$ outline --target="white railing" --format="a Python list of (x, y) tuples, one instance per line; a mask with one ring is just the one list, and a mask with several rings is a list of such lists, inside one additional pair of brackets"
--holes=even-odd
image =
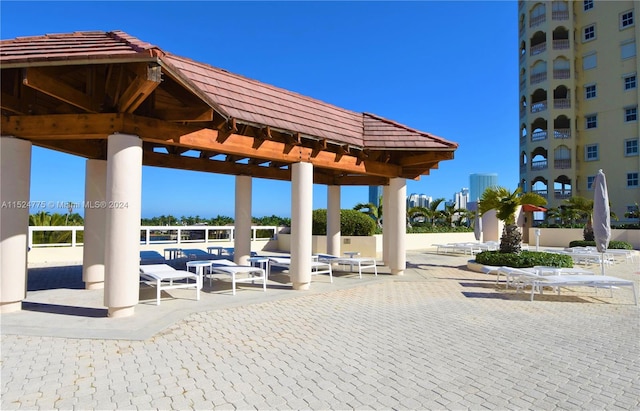
[[(231, 241), (235, 238), (235, 226), (141, 226), (140, 245), (159, 244), (208, 243)], [(75, 247), (83, 245), (84, 226), (29, 226), (28, 235), (28, 244), (29, 248), (38, 247)], [(252, 241), (277, 239), (278, 227), (274, 226), (251, 226), (252, 233), (251, 237)]]

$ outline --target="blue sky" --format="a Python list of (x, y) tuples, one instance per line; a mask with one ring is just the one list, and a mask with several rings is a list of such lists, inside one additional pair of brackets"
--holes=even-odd
[[(471, 173), (497, 173), (500, 185), (515, 190), (518, 179), (517, 1), (327, 2), (79, 2), (20, 2), (3, 0), (0, 4), (0, 31), (2, 39), (43, 34), (98, 30), (103, 31), (120, 30), (175, 54), (184, 56), (357, 112), (370, 112), (459, 143), (454, 160), (441, 162), (440, 167), (418, 181), (407, 181), (407, 193), (423, 193), (434, 198), (451, 199), (456, 191), (468, 186)], [(234, 180), (232, 176), (143, 167), (142, 217), (166, 214), (208, 217), (219, 215), (233, 216)], [(32, 159), (31, 201), (83, 202), (85, 159), (34, 147)], [(290, 183), (253, 179), (253, 216), (291, 216)], [(352, 208), (356, 203), (369, 201), (367, 187), (343, 187), (341, 208)], [(326, 186), (314, 186), (314, 208), (326, 208)]]

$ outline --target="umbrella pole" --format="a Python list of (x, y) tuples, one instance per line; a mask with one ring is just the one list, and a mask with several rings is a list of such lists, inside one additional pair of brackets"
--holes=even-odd
[(601, 275), (605, 276), (605, 254), (603, 251), (601, 254)]

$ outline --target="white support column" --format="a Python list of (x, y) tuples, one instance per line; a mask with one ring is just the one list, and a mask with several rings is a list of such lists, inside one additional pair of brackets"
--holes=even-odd
[(389, 220), (391, 214), (389, 202), (390, 198), (390, 185), (384, 185), (383, 188), (382, 201), (383, 221), (383, 225), (382, 229), (383, 233), (383, 237), (382, 241), (383, 245), (383, 259), (384, 265), (389, 265), (390, 244), (391, 232), (390, 233), (391, 221), (387, 220), (386, 216), (389, 216)]
[(107, 208), (100, 206), (106, 203), (107, 162), (103, 160), (87, 159), (85, 170), (85, 193), (84, 226), (83, 267), (83, 279), (86, 289), (104, 289), (105, 237)]
[(290, 275), (294, 290), (309, 290), (311, 279), (312, 241), (312, 211), (313, 183), (313, 165), (310, 163), (303, 162), (292, 164), (292, 205), (291, 234), (291, 260)]
[(108, 137), (107, 165), (105, 262), (104, 305), (108, 307), (108, 317), (124, 317), (133, 315), (135, 306), (139, 300), (139, 248), (141, 205), (142, 161), (142, 140), (136, 136), (121, 134), (114, 134)]
[(341, 213), (340, 203), (341, 199), (341, 186), (332, 185), (328, 186), (327, 213), (327, 253), (332, 255), (341, 256), (341, 227), (340, 223)]
[(251, 228), (252, 216), (252, 180), (251, 176), (238, 175), (235, 179), (235, 217), (234, 260), (237, 264), (244, 265), (248, 265), (251, 252), (251, 244), (252, 232)]
[(389, 266), (392, 275), (403, 275), (406, 268), (406, 248), (405, 244), (406, 232), (406, 180), (402, 178), (391, 178), (389, 187), (390, 195), (389, 203), (391, 215), (386, 214), (392, 223), (390, 229), (391, 233), (390, 240)]
[(29, 216), (31, 153), (32, 143), (28, 141), (2, 135), (0, 139), (0, 207), (0, 313), (20, 311), (22, 307), (22, 301), (26, 295), (28, 234)]

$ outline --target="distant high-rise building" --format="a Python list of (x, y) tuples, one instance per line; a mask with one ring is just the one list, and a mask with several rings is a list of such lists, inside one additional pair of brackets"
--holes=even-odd
[(462, 188), (460, 192), (458, 192), (454, 193), (453, 203), (456, 209), (467, 209), (468, 207), (468, 203), (470, 199), (469, 189), (467, 188)]
[(369, 186), (369, 203), (373, 204), (377, 207), (381, 206), (380, 205), (380, 199), (382, 195), (382, 187), (380, 186)]
[[(639, 26), (636, 22), (638, 1), (524, 1), (518, 1), (519, 46), (519, 184), (523, 191), (540, 194), (548, 200), (547, 207), (559, 207), (567, 197), (577, 196), (592, 199), (594, 179), (600, 168), (606, 173), (611, 209), (623, 223), (626, 219), (624, 215), (640, 200), (640, 153), (638, 107), (640, 96), (637, 77), (640, 70), (638, 56)], [(472, 187), (472, 201), (477, 193)]]
[(476, 203), (486, 189), (490, 187), (494, 187), (498, 185), (498, 175), (495, 173), (475, 173), (470, 175), (469, 201)]
[(424, 194), (419, 194), (413, 193), (407, 197), (407, 208), (420, 207), (429, 207), (432, 201), (432, 197), (427, 196)]

